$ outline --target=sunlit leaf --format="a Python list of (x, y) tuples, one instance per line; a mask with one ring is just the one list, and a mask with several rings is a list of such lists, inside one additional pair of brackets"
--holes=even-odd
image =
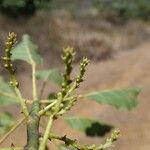
[(62, 77), (60, 73), (57, 69), (53, 69), (51, 70), (47, 70), (37, 71), (36, 76), (38, 79), (42, 79), (44, 81), (52, 81), (57, 84), (60, 85), (61, 85), (62, 81)]
[(91, 100), (93, 100), (101, 104), (108, 104), (113, 106), (117, 108), (124, 108), (130, 110), (136, 106), (137, 104), (137, 97), (141, 90), (141, 88), (132, 88), (128, 89), (119, 89), (109, 90), (97, 92), (90, 93), (84, 96), (87, 98)]
[(18, 100), (14, 97), (16, 97), (13, 91), (10, 87), (9, 84), (4, 81), (2, 77), (0, 77), (0, 105), (8, 105), (18, 103)]
[(0, 116), (0, 135), (1, 135), (9, 131), (10, 129), (16, 122), (15, 118), (9, 113), (7, 112), (3, 113), (1, 113)]
[(27, 62), (32, 65), (33, 64), (38, 64), (42, 63), (42, 59), (38, 53), (37, 50), (37, 46), (33, 43), (32, 42), (29, 36), (27, 35), (23, 35), (22, 41), (13, 49), (12, 58), (12, 59), (17, 60), (23, 60)]
[(98, 121), (87, 118), (84, 118), (76, 116), (68, 116), (64, 118), (66, 119), (65, 120), (69, 125), (69, 126), (80, 131), (82, 131), (86, 133), (86, 135), (91, 136), (103, 136), (112, 129), (112, 126), (101, 123)]

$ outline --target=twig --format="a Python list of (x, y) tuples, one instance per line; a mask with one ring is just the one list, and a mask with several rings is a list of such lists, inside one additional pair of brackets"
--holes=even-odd
[(101, 146), (96, 147), (95, 145), (90, 146), (84, 145), (79, 144), (77, 141), (78, 140), (73, 140), (69, 138), (68, 139), (65, 134), (65, 136), (52, 135), (51, 133), (49, 136), (49, 140), (50, 140), (54, 139), (59, 140), (65, 143), (66, 146), (71, 146), (79, 150), (106, 150), (106, 149), (111, 147), (113, 145), (113, 141), (114, 142), (118, 139), (120, 132), (119, 130), (114, 130), (112, 133), (110, 138), (107, 138), (106, 142), (105, 143), (100, 145)]
[(53, 120), (53, 116), (52, 114), (49, 118), (47, 126), (45, 131), (44, 136), (39, 147), (39, 150), (45, 150), (46, 145), (48, 140), (50, 131), (52, 126)]
[(11, 58), (12, 54), (11, 52), (13, 48), (15, 43), (16, 43), (16, 35), (13, 31), (12, 33), (9, 33), (6, 44), (6, 47), (4, 51), (4, 57), (2, 57), (2, 58), (4, 62), (4, 66), (9, 73), (10, 77), (10, 85), (14, 88), (16, 95), (18, 98), (22, 107), (24, 115), (27, 117), (28, 115), (28, 110), (23, 98), (22, 97), (21, 93), (18, 87), (19, 87), (19, 84), (16, 78), (15, 71), (14, 67), (13, 66)]
[(36, 82), (36, 64), (34, 62), (32, 65), (32, 81), (33, 95), (33, 100), (37, 100), (37, 95)]
[(23, 99), (19, 89), (16, 87), (14, 87), (14, 89), (19, 100), (22, 107), (23, 112), (26, 117), (27, 117), (29, 113), (25, 102), (24, 103), (24, 99)]
[(42, 115), (52, 107), (57, 103), (57, 100), (53, 102), (47, 106), (43, 109), (39, 111), (38, 115), (41, 116)]

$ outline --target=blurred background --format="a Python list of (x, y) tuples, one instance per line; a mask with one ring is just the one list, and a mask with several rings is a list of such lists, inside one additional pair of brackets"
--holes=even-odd
[[(81, 87), (81, 92), (124, 87), (129, 87), (142, 86), (144, 88), (138, 100), (139, 104), (134, 110), (130, 112), (123, 110), (117, 110), (110, 106), (102, 105), (98, 105), (95, 103), (81, 101), (71, 110), (70, 114), (79, 114), (83, 116), (88, 116), (114, 126), (121, 130), (121, 136), (112, 150), (150, 150), (150, 134), (149, 130), (150, 124), (150, 115), (149, 111), (150, 105), (149, 101), (150, 85), (150, 15), (150, 0), (0, 0), (0, 54), (3, 54), (4, 43), (8, 32), (13, 31), (18, 34), (18, 41), (20, 41), (23, 34), (26, 33), (30, 35), (33, 42), (37, 44), (40, 53), (44, 59), (44, 64), (38, 67), (43, 69), (56, 68), (63, 69), (61, 58), (62, 49), (68, 46), (75, 48), (76, 56), (74, 65), (76, 73), (78, 61), (84, 56), (88, 57), (91, 61), (85, 81)], [(76, 139), (85, 144), (98, 144), (104, 141), (109, 134), (103, 137), (88, 137), (84, 134), (70, 128), (60, 119), (56, 123), (54, 126), (54, 130), (59, 133), (66, 134)], [(24, 95), (31, 97), (30, 73), (31, 71), (29, 66), (23, 62), (15, 62), (17, 69), (17, 75)], [(26, 142), (25, 139), (26, 133), (24, 127), (20, 127), (2, 146), (10, 146), (12, 142), (15, 145), (22, 145)], [(20, 110), (15, 106), (7, 107), (2, 107), (0, 111), (8, 110), (19, 118), (19, 114)], [(0, 61), (0, 72), (7, 80), (7, 74), (2, 66), (2, 61)], [(53, 85), (47, 85), (45, 95), (47, 94), (50, 88), (54, 91), (58, 89)]]

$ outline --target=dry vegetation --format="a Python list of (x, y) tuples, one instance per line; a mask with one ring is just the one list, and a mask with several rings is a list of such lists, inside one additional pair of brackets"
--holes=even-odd
[(72, 15), (65, 11), (58, 12), (54, 12), (49, 13), (43, 12), (39, 12), (34, 16), (28, 19), (13, 20), (4, 16), (0, 16), (0, 22), (1, 41), (3, 42), (5, 38), (7, 33), (11, 30), (17, 32), (20, 38), (23, 33), (27, 33), (31, 35), (33, 39), (38, 45), (41, 53), (47, 61), (52, 60), (51, 64), (59, 64), (57, 59), (63, 47), (70, 45), (74, 47), (77, 51), (77, 62), (81, 57), (86, 56), (96, 61), (103, 60), (109, 58), (115, 54), (116, 52), (120, 51), (137, 46), (142, 42), (150, 38), (150, 31), (148, 25), (140, 21), (130, 21), (125, 24), (118, 24), (110, 22), (100, 18), (98, 15), (94, 14), (78, 16)]

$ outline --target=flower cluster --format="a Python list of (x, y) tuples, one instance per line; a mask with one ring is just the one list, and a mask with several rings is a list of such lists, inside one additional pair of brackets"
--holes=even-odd
[(80, 73), (77, 77), (75, 81), (76, 83), (76, 87), (74, 88), (78, 88), (81, 82), (85, 81), (84, 80), (83, 77), (84, 79), (85, 70), (86, 72), (86, 67), (89, 63), (89, 60), (87, 58), (83, 58), (83, 59), (80, 64)]
[(11, 78), (10, 84), (13, 86), (18, 87), (19, 84), (18, 83), (16, 80), (15, 75), (15, 68), (14, 70), (13, 65), (11, 59), (12, 54), (11, 52), (13, 48), (15, 43), (16, 43), (16, 36), (17, 36), (14, 32), (10, 32), (12, 33), (9, 33), (6, 44), (6, 47), (4, 51), (4, 57), (2, 57), (2, 58), (4, 62), (4, 66), (8, 71), (10, 75), (10, 80)]
[(69, 48), (64, 49), (63, 52), (62, 60), (64, 61), (65, 67), (65, 73), (63, 75), (62, 89), (62, 93), (64, 97), (65, 96), (67, 92), (67, 89), (68, 91), (70, 85), (72, 82), (71, 78), (70, 77), (72, 70), (72, 64), (75, 53), (74, 54), (73, 48), (67, 47)]

